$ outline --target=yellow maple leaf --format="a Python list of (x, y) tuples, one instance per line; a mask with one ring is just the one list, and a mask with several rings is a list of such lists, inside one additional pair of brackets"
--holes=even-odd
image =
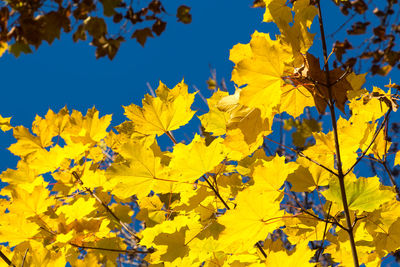
[(120, 150), (120, 154), (127, 161), (113, 164), (106, 170), (106, 176), (109, 180), (110, 186), (114, 185), (112, 192), (117, 196), (124, 199), (136, 194), (139, 199), (148, 195), (152, 189), (158, 192), (157, 183), (172, 183), (172, 179), (168, 176), (167, 170), (161, 162), (161, 158), (157, 156), (153, 149), (150, 147), (143, 146), (143, 144), (135, 142), (132, 140), (123, 145)]
[[(292, 61), (292, 55), (289, 46), (282, 45), (278, 40), (272, 40), (268, 34), (260, 33), (256, 31), (252, 36), (251, 42), (247, 45), (251, 48), (251, 55), (246, 47), (242, 45), (232, 48), (230, 58), (236, 65), (232, 73), (232, 80), (239, 86), (246, 85), (240, 93), (240, 98), (239, 103), (246, 106), (254, 108), (259, 108), (262, 112), (263, 117), (272, 119), (273, 115), (273, 108), (277, 106), (280, 102), (281, 94), (281, 87), (283, 84), (282, 76), (284, 76), (285, 67), (285, 63)], [(246, 51), (242, 52), (243, 48)]]
[[(396, 198), (396, 194), (390, 190), (381, 189), (379, 179), (378, 177), (362, 178), (364, 177), (356, 178), (354, 174), (350, 173), (344, 179), (346, 195), (348, 202), (349, 209), (353, 210), (366, 211), (371, 212), (380, 207), (380, 205)], [(329, 189), (322, 192), (326, 199), (331, 201), (338, 206), (339, 210), (342, 206), (342, 202), (340, 190), (340, 185), (338, 179), (332, 179), (329, 184)]]
[(261, 192), (269, 192), (271, 196), (271, 201), (277, 198), (281, 193), (280, 189), (285, 181), (289, 174), (296, 170), (298, 166), (295, 162), (285, 163), (285, 157), (275, 156), (271, 161), (260, 160), (260, 164), (254, 167), (254, 171), (251, 177), (254, 179), (255, 185), (253, 186), (253, 190), (258, 190)]
[(159, 136), (169, 131), (175, 130), (189, 122), (195, 112), (190, 108), (194, 100), (195, 93), (188, 93), (188, 87), (183, 81), (176, 85), (173, 89), (169, 89), (161, 82), (156, 91), (157, 97), (146, 95), (142, 102), (143, 107), (140, 107), (133, 104), (124, 107), (126, 116), (133, 122), (135, 131), (145, 134), (155, 134)]
[(291, 10), (286, 4), (286, 0), (263, 0), (265, 4), (266, 8), (263, 18), (263, 22), (274, 22), (279, 25), (280, 24), (287, 24), (293, 21)]
[(25, 217), (18, 214), (7, 213), (2, 215), (0, 218), (0, 243), (8, 242), (10, 247), (12, 247), (30, 239), (34, 236), (39, 232), (39, 225), (35, 223), (28, 221)]
[(314, 266), (316, 263), (310, 263), (311, 258), (313, 257), (315, 252), (308, 247), (308, 240), (297, 244), (295, 250), (288, 253), (288, 252), (284, 250), (278, 251), (273, 251), (269, 253), (264, 266), (272, 266), (270, 267), (277, 266), (288, 267), (297, 266), (301, 267), (306, 266)]
[(65, 214), (66, 218), (66, 223), (68, 224), (74, 221), (75, 220), (80, 220), (95, 210), (97, 209), (93, 206), (96, 204), (96, 200), (94, 198), (90, 198), (86, 200), (85, 199), (81, 197), (73, 203), (71, 204), (64, 205), (58, 208), (56, 212), (59, 216), (61, 213)]
[(251, 108), (244, 106), (239, 103), (239, 98), (241, 90), (237, 89), (233, 95), (223, 97), (218, 103), (218, 109), (229, 114), (229, 119), (226, 126), (226, 136), (224, 140), (224, 144), (227, 148), (228, 158), (234, 160), (239, 160), (251, 154), (261, 146), (263, 142), (263, 137), (271, 133), (271, 129), (272, 119), (262, 117), (261, 111), (255, 108)]
[(292, 184), (291, 190), (295, 192), (311, 192), (316, 189), (320, 186), (327, 186), (331, 177), (330, 173), (324, 170), (324, 169), (317, 165), (304, 158), (298, 158), (296, 162), (300, 165), (293, 173), (288, 176), (287, 181)]
[(55, 203), (54, 199), (50, 198), (49, 195), (50, 191), (45, 188), (45, 185), (41, 185), (34, 188), (33, 192), (28, 192), (22, 189), (18, 189), (13, 195), (12, 204), (9, 208), (10, 212), (14, 214), (19, 214), (26, 218), (43, 213), (52, 205), (56, 204)]
[(83, 117), (81, 113), (74, 110), (72, 114), (70, 119), (71, 127), (72, 131), (69, 133), (61, 136), (68, 142), (69, 138), (74, 142), (80, 142), (84, 144), (89, 143), (95, 143), (106, 137), (107, 133), (107, 129), (111, 121), (112, 115), (106, 115), (100, 118), (99, 117), (99, 112), (94, 106), (92, 109), (88, 109), (87, 114)]
[(209, 108), (209, 112), (203, 115), (199, 116), (201, 122), (204, 127), (206, 132), (209, 132), (216, 136), (222, 135), (226, 133), (226, 126), (228, 123), (230, 116), (230, 114), (219, 109), (218, 106), (218, 102), (224, 97), (228, 96), (227, 92), (220, 91), (216, 91), (211, 98), (207, 99), (207, 101)]
[(202, 176), (212, 171), (214, 167), (224, 160), (225, 156), (224, 147), (222, 144), (223, 139), (219, 138), (215, 139), (210, 145), (206, 145), (204, 138), (196, 134), (192, 141), (189, 145), (179, 144), (175, 145), (170, 166), (176, 175), (178, 175), (180, 181), (193, 182)]
[(225, 227), (218, 240), (226, 249), (223, 251), (235, 253), (246, 251), (254, 246), (258, 241), (266, 239), (269, 233), (284, 224), (282, 218), (284, 212), (280, 209), (279, 202), (270, 201), (275, 197), (267, 192), (261, 192), (258, 190), (253, 190), (251, 187), (239, 193), (236, 199), (237, 205), (235, 209), (229, 210), (222, 216), (218, 218), (218, 222)]
[(305, 107), (310, 107), (314, 106), (314, 100), (312, 95), (305, 87), (301, 86), (294, 87), (290, 85), (286, 85), (282, 88), (281, 103), (280, 101), (279, 111), (280, 113), (285, 112), (292, 116), (296, 118), (302, 114)]
[(40, 138), (31, 134), (28, 129), (22, 126), (17, 126), (13, 128), (13, 134), (16, 139), (17, 139), (17, 143), (11, 145), (8, 149), (15, 155), (23, 157), (35, 152), (46, 146), (51, 145), (51, 143), (45, 143), (43, 144)]

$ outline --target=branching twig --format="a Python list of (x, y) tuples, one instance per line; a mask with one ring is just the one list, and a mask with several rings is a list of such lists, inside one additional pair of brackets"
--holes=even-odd
[(216, 189), (211, 183), (208, 179), (207, 175), (204, 175), (203, 177), (205, 181), (206, 181), (209, 186), (213, 191), (218, 198), (223, 204), (226, 208), (228, 210), (230, 210), (230, 208), (222, 197)]
[[(318, 220), (323, 222), (328, 223), (339, 226), (342, 229), (346, 231), (348, 231), (348, 229), (346, 228), (337, 221), (335, 217), (332, 217), (334, 221), (333, 222), (328, 219), (325, 219), (321, 218), (305, 209), (297, 199), (293, 196), (290, 195), (292, 194), (286, 194), (294, 200), (299, 207), (300, 211), (305, 213), (313, 217)], [(293, 192), (290, 193), (294, 194)]]
[(380, 126), (376, 131), (370, 143), (366, 149), (365, 149), (361, 155), (356, 161), (347, 171), (344, 175), (345, 176), (352, 171), (352, 170), (364, 157), (367, 153), (369, 149), (375, 141), (381, 130), (382, 130), (391, 111), (391, 109), (389, 109), (389, 110), (386, 114), (384, 120)]
[(282, 147), (290, 150), (298, 155), (298, 156), (303, 157), (326, 170), (332, 174), (336, 176), (338, 176), (339, 175), (332, 170), (320, 163), (312, 159), (301, 152), (289, 147), (279, 143), (267, 137), (263, 137), (266, 139), (272, 142), (277, 144)]
[[(85, 187), (85, 190), (90, 193), (90, 195), (96, 199), (106, 210), (121, 226), (122, 227), (138, 242), (140, 241), (140, 238), (136, 236), (136, 234), (120, 219), (119, 218), (108, 206), (108, 205), (103, 202), (90, 188)], [(79, 183), (83, 186), (83, 183), (79, 176), (77, 172), (73, 171), (72, 174)]]

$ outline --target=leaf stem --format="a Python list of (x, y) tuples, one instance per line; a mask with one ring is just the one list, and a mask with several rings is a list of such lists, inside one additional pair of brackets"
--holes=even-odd
[(342, 168), (342, 164), (340, 151), (338, 134), (335, 111), (334, 102), (332, 95), (332, 88), (330, 84), (330, 77), (328, 59), (327, 52), (327, 48), (323, 22), (321, 9), (320, 0), (318, 0), (317, 3), (318, 11), (318, 15), (321, 37), (325, 65), (324, 67), (325, 71), (326, 81), (328, 85), (329, 101), (329, 107), (331, 116), (332, 126), (334, 134), (335, 145), (336, 155), (336, 160), (338, 172), (338, 176), (340, 187), (342, 202), (345, 215), (346, 219), (347, 228), (347, 232), (349, 237), (352, 253), (354, 266), (359, 267), (358, 257), (353, 233), (353, 229), (346, 194), (344, 180), (344, 176)]
[(177, 143), (176, 139), (174, 138), (171, 132), (172, 131), (165, 131), (165, 134), (170, 138), (172, 142), (176, 145)]

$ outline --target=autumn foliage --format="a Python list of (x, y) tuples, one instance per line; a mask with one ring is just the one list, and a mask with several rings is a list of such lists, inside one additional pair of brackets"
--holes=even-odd
[[(17, 168), (4, 171), (0, 177), (7, 185), (1, 189), (0, 246), (2, 264), (38, 266), (63, 266), (68, 262), (73, 266), (87, 266), (114, 265), (125, 260), (170, 266), (310, 266), (338, 263), (342, 266), (378, 266), (385, 255), (400, 249), (400, 205), (396, 197), (400, 195), (390, 170), (400, 159), (388, 160), (390, 145), (387, 129), (391, 113), (397, 110), (395, 83), (384, 88), (362, 88), (367, 74), (356, 74), (349, 68), (330, 68), (319, 1), (298, 0), (291, 4), (278, 0), (264, 0), (266, 9), (263, 20), (277, 24), (280, 34), (276, 36), (255, 31), (249, 44), (236, 44), (230, 52), (230, 59), (235, 65), (231, 77), (238, 87), (233, 94), (216, 89), (208, 100), (209, 112), (199, 116), (203, 131), (186, 144), (175, 139), (173, 132), (192, 121), (197, 112), (191, 108), (197, 93), (190, 93), (184, 80), (170, 89), (161, 82), (153, 95), (145, 95), (141, 106), (131, 105), (124, 107), (127, 120), (110, 130), (111, 114), (101, 117), (94, 107), (85, 114), (65, 108), (56, 113), (51, 110), (43, 117), (37, 116), (30, 129), (10, 125), (10, 118), (1, 118), (0, 127), (4, 132), (12, 129), (16, 142), (9, 147), (10, 152), (20, 158)], [(285, 127), (306, 127), (307, 133), (299, 140), (313, 139), (311, 143), (290, 147), (278, 144), (287, 153), (268, 155), (263, 144), (278, 142), (273, 140), (275, 119), (283, 112), (292, 117)], [(383, 186), (382, 177), (362, 177), (356, 169), (363, 160), (373, 160), (385, 167), (393, 186)], [(321, 29), (322, 49), (318, 55), (309, 51), (315, 40), (310, 28), (313, 22)], [(306, 118), (301, 124), (294, 122), (315, 106), (317, 113), (327, 118), (319, 123)], [(314, 195), (320, 201), (310, 209), (299, 201), (300, 192)], [(164, 135), (169, 138), (171, 149), (161, 149), (157, 139)], [(141, 221), (143, 225), (132, 225), (132, 216)]]

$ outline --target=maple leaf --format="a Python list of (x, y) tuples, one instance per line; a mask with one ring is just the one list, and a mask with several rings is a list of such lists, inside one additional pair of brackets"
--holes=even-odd
[(225, 158), (224, 146), (222, 144), (222, 138), (215, 139), (212, 143), (207, 146), (205, 142), (205, 139), (196, 134), (193, 139), (193, 140), (189, 145), (179, 144), (175, 145), (171, 161), (170, 166), (178, 176), (180, 181), (195, 182), (197, 179), (211, 171)]
[(234, 210), (229, 210), (222, 216), (218, 218), (218, 222), (224, 226), (225, 228), (218, 239), (223, 246), (226, 247), (225, 252), (234, 252), (234, 253), (246, 251), (254, 246), (257, 242), (266, 238), (268, 234), (283, 224), (282, 215), (283, 217), (283, 210), (280, 210), (279, 203), (271, 201), (275, 197), (266, 192), (255, 191), (249, 188), (239, 193), (236, 199), (237, 205)]
[(142, 143), (137, 143), (131, 140), (123, 145), (120, 150), (120, 153), (126, 161), (112, 164), (106, 171), (106, 176), (109, 180), (110, 186), (114, 185), (112, 192), (117, 196), (123, 199), (130, 197), (135, 194), (140, 198), (147, 196), (157, 183), (157, 179), (161, 184), (165, 178), (166, 183), (168, 183), (168, 174), (161, 162), (161, 158), (157, 156), (156, 152), (154, 151), (152, 147), (145, 147)]
[(314, 106), (314, 99), (312, 95), (304, 86), (299, 86), (295, 87), (286, 84), (282, 89), (282, 93), (281, 98), (279, 109), (280, 113), (285, 112), (292, 116), (296, 118), (302, 114), (305, 107), (309, 107)]
[(227, 92), (220, 91), (216, 91), (211, 98), (207, 99), (207, 101), (209, 108), (209, 112), (203, 115), (199, 116), (201, 122), (204, 127), (206, 132), (209, 132), (216, 136), (222, 135), (226, 133), (226, 126), (228, 123), (230, 116), (230, 114), (219, 109), (218, 106), (218, 102), (224, 97), (228, 96)]
[(74, 221), (75, 220), (80, 220), (95, 210), (96, 210), (94, 206), (96, 202), (95, 198), (90, 198), (85, 200), (84, 198), (79, 198), (78, 200), (73, 203), (69, 205), (64, 205), (58, 208), (56, 212), (58, 215), (62, 213), (66, 215), (66, 223), (68, 224)]
[(8, 242), (10, 247), (12, 247), (29, 239), (36, 235), (39, 231), (39, 225), (35, 223), (28, 221), (25, 217), (18, 214), (10, 213), (6, 213), (1, 215), (0, 222), (0, 242), (3, 243)]
[(28, 192), (22, 189), (20, 189), (13, 194), (12, 205), (8, 208), (12, 214), (22, 214), (26, 218), (43, 213), (47, 210), (50, 206), (55, 204), (53, 199), (49, 197), (49, 190), (45, 189), (45, 185), (36, 186), (32, 192)]
[(32, 135), (27, 128), (26, 128), (22, 126), (17, 126), (13, 128), (13, 134), (16, 139), (17, 139), (17, 143), (11, 145), (8, 149), (15, 155), (22, 156), (26, 156), (32, 153), (34, 153), (44, 147), (51, 145), (52, 142), (48, 140), (47, 141), (43, 141), (40, 137)]
[(159, 136), (169, 131), (175, 130), (189, 122), (195, 112), (190, 108), (194, 100), (195, 93), (189, 94), (187, 86), (183, 81), (176, 85), (173, 89), (169, 89), (161, 82), (156, 91), (157, 98), (146, 94), (142, 102), (143, 108), (132, 104), (129, 106), (124, 106), (126, 116), (134, 122), (134, 127), (135, 131), (145, 134), (155, 134)]
[(308, 241), (296, 244), (295, 250), (288, 253), (286, 250), (277, 251), (273, 251), (269, 253), (264, 266), (279, 266), (286, 267), (297, 266), (301, 267), (306, 266), (313, 266), (316, 264), (309, 262), (314, 255), (314, 251), (308, 248)]
[(326, 73), (322, 70), (321, 71), (319, 60), (311, 54), (307, 53), (305, 58), (303, 67), (300, 69), (298, 78), (295, 76), (290, 77), (295, 84), (301, 84), (311, 92), (314, 98), (315, 104), (319, 113), (323, 114), (331, 97), (337, 107), (344, 113), (345, 113), (344, 107), (347, 100), (347, 91), (351, 89), (351, 84), (343, 76), (347, 73), (339, 68), (331, 69), (329, 73), (330, 78), (329, 82), (331, 85), (331, 92), (329, 92), (327, 85)]
[(111, 115), (106, 115), (100, 118), (99, 117), (99, 112), (94, 106), (92, 109), (88, 109), (86, 116), (83, 117), (80, 112), (73, 111), (70, 119), (71, 127), (72, 131), (61, 135), (65, 139), (67, 143), (72, 142), (79, 143), (79, 142), (84, 144), (89, 143), (95, 143), (106, 137), (107, 133), (107, 129), (111, 121)]
[(271, 196), (271, 199), (276, 199), (281, 193), (280, 189), (286, 179), (290, 173), (293, 173), (298, 166), (295, 162), (285, 163), (285, 157), (275, 156), (272, 160), (268, 161), (260, 160), (261, 164), (254, 166), (254, 171), (251, 176), (254, 180), (255, 184), (252, 190), (260, 190), (260, 192), (269, 192)]
[[(272, 114), (273, 108), (277, 106), (280, 102), (281, 92), (280, 88), (283, 83), (282, 77), (285, 70), (285, 63), (292, 61), (292, 55), (289, 47), (283, 45), (277, 40), (272, 40), (268, 34), (260, 33), (256, 31), (252, 36), (251, 42), (247, 45), (251, 48), (251, 55), (246, 47), (242, 45), (232, 48), (230, 58), (236, 65), (232, 73), (232, 79), (238, 86), (247, 85), (240, 91), (240, 96), (239, 103), (246, 106), (254, 108), (259, 108), (262, 112), (262, 116), (270, 118)], [(272, 53), (275, 57), (271, 57)], [(246, 51), (240, 51), (244, 49)]]
[(226, 136), (224, 142), (225, 145), (228, 150), (228, 158), (235, 160), (239, 160), (252, 153), (262, 145), (263, 141), (263, 137), (271, 133), (271, 120), (267, 118), (262, 117), (261, 111), (259, 109), (251, 108), (244, 106), (239, 103), (240, 92), (239, 88), (235, 93), (235, 94), (224, 97), (218, 102), (218, 109), (229, 114), (229, 119), (226, 126)]
[[(364, 177), (357, 178), (353, 175), (349, 174), (344, 179), (346, 195), (348, 202), (349, 209), (353, 210), (366, 211), (370, 212), (378, 208), (383, 204), (395, 198), (395, 194), (390, 190), (381, 189), (379, 179), (378, 177), (362, 178)], [(341, 207), (342, 203), (339, 183), (338, 179), (332, 179), (329, 184), (329, 189), (321, 193), (327, 198), (325, 199), (332, 201), (337, 205)]]
[(299, 158), (295, 161), (300, 165), (291, 175), (290, 173), (286, 180), (292, 184), (291, 190), (295, 192), (311, 192), (316, 189), (320, 186), (324, 186), (328, 185), (331, 175), (319, 166), (311, 162), (304, 158)]

